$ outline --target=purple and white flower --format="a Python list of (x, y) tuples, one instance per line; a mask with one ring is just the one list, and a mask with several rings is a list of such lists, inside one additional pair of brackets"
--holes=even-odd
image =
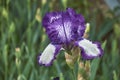
[(43, 21), (42, 23), (50, 40), (51, 40), (51, 42), (46, 48), (43, 52), (38, 58), (39, 58), (38, 61), (40, 65), (43, 65), (47, 66), (51, 65), (53, 61), (56, 57), (56, 56), (59, 52), (61, 49), (70, 50), (75, 46), (78, 46), (81, 50), (81, 52), (82, 58), (87, 59), (91, 59), (102, 56), (103, 55), (103, 51), (101, 47), (100, 43), (96, 42), (92, 42), (84, 38), (83, 36), (86, 28), (85, 23), (84, 17), (80, 14), (77, 14), (73, 9), (69, 8), (67, 8), (67, 10), (63, 12), (52, 12), (48, 13), (44, 16)]

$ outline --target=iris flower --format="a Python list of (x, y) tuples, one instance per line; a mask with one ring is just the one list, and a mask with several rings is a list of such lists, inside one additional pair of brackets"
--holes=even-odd
[(56, 58), (57, 54), (61, 51), (59, 50), (65, 49), (63, 50), (70, 51), (74, 46), (75, 48), (75, 46), (80, 48), (81, 52), (80, 52), (83, 59), (91, 59), (102, 56), (103, 55), (103, 51), (99, 42), (93, 42), (84, 38), (83, 36), (85, 32), (85, 28), (86, 29), (84, 17), (80, 14), (77, 14), (73, 9), (69, 8), (67, 8), (66, 11), (56, 12), (51, 12), (46, 14), (43, 18), (42, 23), (51, 42), (51, 43), (48, 44), (48, 45), (42, 53), (38, 58), (38, 61), (40, 65), (50, 66), (53, 62), (53, 60)]

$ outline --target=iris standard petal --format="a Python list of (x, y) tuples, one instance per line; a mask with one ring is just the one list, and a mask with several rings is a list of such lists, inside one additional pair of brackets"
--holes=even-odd
[(47, 66), (51, 65), (56, 56), (59, 52), (61, 48), (61, 45), (53, 45), (51, 42), (45, 49), (42, 54), (38, 57), (38, 61), (40, 65), (43, 65)]
[(43, 27), (47, 28), (48, 26), (49, 28), (49, 24), (50, 25), (57, 20), (61, 19), (62, 17), (61, 12), (49, 12), (48, 14), (47, 12), (43, 18), (42, 23)]
[(86, 39), (81, 39), (80, 41), (76, 41), (75, 44), (81, 48), (81, 54), (84, 59), (92, 59), (96, 57), (99, 57), (103, 55), (103, 51), (100, 44), (101, 43), (95, 42), (94, 43)]
[(52, 42), (58, 44), (67, 43), (71, 43), (73, 41), (77, 40), (78, 38), (83, 36), (85, 30), (84, 21), (85, 23), (83, 16), (78, 14), (76, 14), (74, 10), (70, 8), (69, 8), (64, 12), (54, 12), (48, 13), (44, 16), (43, 21), (42, 23), (45, 28), (48, 35), (48, 36)]
[(69, 8), (68, 7), (67, 11), (69, 14), (72, 20), (72, 27), (73, 33), (74, 31), (73, 37), (77, 40), (83, 36), (85, 31), (86, 26), (85, 25), (85, 21), (84, 17), (80, 14), (76, 14), (76, 13), (73, 9)]
[(77, 39), (81, 38), (84, 34), (86, 28), (85, 23), (84, 17), (80, 14), (76, 14), (75, 17), (73, 24), (74, 23), (73, 27), (74, 25), (74, 29), (72, 30), (78, 30), (76, 32), (78, 33), (74, 35), (78, 36), (77, 37)]
[(45, 26), (46, 31), (48, 35), (48, 36), (53, 43), (57, 44), (61, 43), (60, 44), (64, 43), (68, 43), (69, 42), (72, 40), (72, 34), (71, 36), (72, 30), (71, 26), (72, 28), (72, 22), (70, 18), (68, 13), (66, 12), (54, 12), (46, 14), (44, 18), (43, 19), (43, 26)]

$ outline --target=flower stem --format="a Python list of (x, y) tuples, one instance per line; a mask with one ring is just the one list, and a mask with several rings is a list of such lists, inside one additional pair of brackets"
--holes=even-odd
[(72, 70), (72, 75), (73, 73), (74, 80), (77, 80), (77, 77), (75, 72), (73, 68)]

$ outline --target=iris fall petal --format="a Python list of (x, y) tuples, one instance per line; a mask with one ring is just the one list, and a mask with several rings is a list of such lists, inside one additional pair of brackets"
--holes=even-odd
[(45, 49), (42, 54), (38, 57), (39, 60), (38, 61), (40, 65), (44, 65), (47, 66), (51, 65), (56, 56), (59, 52), (61, 48), (61, 46), (59, 45), (53, 45), (51, 42)]
[(100, 44), (101, 43), (95, 42), (94, 43), (86, 39), (81, 39), (80, 41), (76, 41), (75, 44), (81, 48), (81, 54), (84, 59), (91, 59), (102, 56), (103, 55), (103, 51)]

